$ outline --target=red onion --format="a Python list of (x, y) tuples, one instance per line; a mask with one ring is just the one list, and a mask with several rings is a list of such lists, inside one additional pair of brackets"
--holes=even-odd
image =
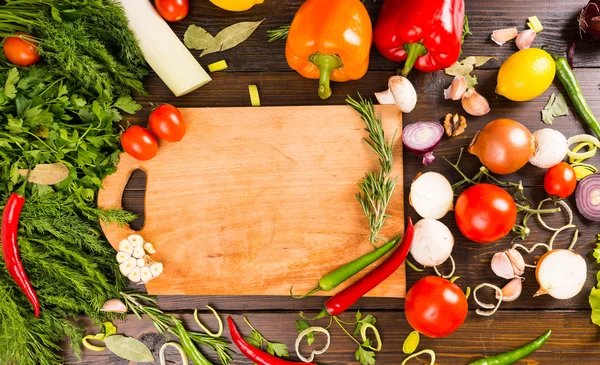
[(579, 27), (582, 33), (585, 33), (589, 34), (595, 38), (600, 40), (600, 0), (590, 0), (588, 4), (583, 8), (581, 13), (579, 17), (578, 16)]
[(567, 50), (567, 59), (568, 63), (572, 70), (573, 68), (574, 70), (574, 58), (575, 54), (576, 40), (573, 40), (569, 46)]
[(435, 161), (437, 157), (433, 156), (433, 151), (438, 145), (442, 139), (444, 132), (444, 128), (439, 122), (433, 121), (420, 121), (407, 125), (404, 129), (402, 135), (402, 140), (405, 147), (411, 152), (423, 158), (423, 165), (425, 166)]
[(600, 173), (595, 173), (597, 174), (590, 175), (581, 180), (578, 184), (576, 192), (576, 204), (579, 212), (586, 218), (592, 221), (600, 222)]

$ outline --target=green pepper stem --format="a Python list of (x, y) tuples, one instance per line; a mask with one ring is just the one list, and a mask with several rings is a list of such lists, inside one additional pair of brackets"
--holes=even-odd
[(309, 57), (309, 61), (314, 64), (319, 68), (320, 72), (319, 85), (318, 94), (321, 99), (326, 99), (330, 97), (332, 93), (330, 86), (330, 80), (331, 72), (336, 69), (343, 67), (342, 59), (337, 55), (328, 55), (317, 52)]
[(402, 76), (406, 77), (412, 69), (417, 58), (426, 54), (427, 54), (427, 49), (420, 43), (409, 43), (404, 45), (404, 49), (407, 54), (407, 59), (406, 59), (404, 67), (401, 72)]
[(293, 285), (290, 289), (290, 294), (292, 298), (297, 299), (302, 299), (312, 295), (322, 290), (322, 289), (319, 285), (313, 289), (309, 292), (305, 294), (301, 295), (295, 295), (293, 292)]

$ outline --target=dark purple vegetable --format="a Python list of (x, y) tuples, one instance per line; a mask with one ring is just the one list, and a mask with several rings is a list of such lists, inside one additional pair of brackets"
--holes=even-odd
[(597, 174), (590, 175), (581, 180), (578, 184), (576, 192), (576, 203), (578, 211), (586, 218), (592, 221), (600, 222), (600, 173), (595, 173)]
[(577, 40), (576, 39), (572, 41), (567, 50), (567, 58), (566, 56), (569, 65), (571, 69), (574, 69), (574, 63), (575, 49)]
[(402, 140), (405, 147), (411, 152), (417, 155), (423, 159), (423, 165), (425, 166), (435, 161), (436, 157), (433, 155), (433, 151), (441, 141), (444, 134), (444, 127), (439, 122), (433, 121), (420, 121), (407, 125), (404, 129), (402, 135)]
[(590, 0), (588, 4), (583, 8), (581, 13), (578, 19), (580, 31), (583, 33), (589, 34), (595, 38), (600, 40), (600, 0)]

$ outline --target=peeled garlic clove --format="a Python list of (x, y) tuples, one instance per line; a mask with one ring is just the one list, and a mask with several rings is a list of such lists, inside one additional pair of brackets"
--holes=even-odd
[(526, 29), (528, 30), (521, 31), (518, 35), (515, 42), (516, 42), (517, 47), (521, 50), (530, 48), (537, 34), (535, 30), (531, 29)]
[(144, 242), (144, 240), (140, 235), (134, 234), (136, 235), (130, 235), (127, 239), (133, 246), (134, 247), (142, 246)]
[(128, 253), (126, 254), (132, 255), (133, 253), (134, 248), (132, 244), (126, 239), (125, 239), (120, 242), (118, 247), (118, 251)]
[(151, 271), (149, 267), (145, 266), (141, 268), (140, 269), (141, 280), (144, 284), (154, 278)]
[[(502, 300), (504, 302), (511, 302), (517, 299), (520, 295), (522, 291), (522, 278), (514, 278), (506, 285), (502, 289), (502, 295), (503, 293)], [(499, 293), (496, 293), (496, 299), (500, 299)]]
[(506, 254), (511, 263), (513, 267), (514, 276), (519, 276), (523, 274), (525, 270), (525, 263), (524, 259), (522, 255), (518, 250), (512, 248), (508, 250), (507, 249)]
[(451, 84), (448, 88), (444, 90), (444, 98), (454, 100), (460, 100), (466, 91), (466, 81), (464, 76), (460, 75), (455, 77)]
[(387, 90), (382, 92), (378, 92), (374, 94), (379, 104), (384, 105), (391, 105), (395, 104), (394, 98), (390, 90), (389, 89)]
[(501, 46), (508, 41), (509, 41), (517, 37), (518, 33), (518, 31), (516, 27), (512, 27), (514, 28), (508, 28), (496, 30), (492, 32), (491, 38), (495, 43)]
[(128, 276), (131, 272), (137, 266), (137, 262), (136, 258), (132, 257), (131, 258), (124, 262), (119, 265), (120, 271), (124, 276)]
[(163, 264), (161, 263), (155, 263), (149, 266), (150, 270), (153, 276), (154, 277), (158, 277), (163, 271)]
[(145, 251), (144, 251), (143, 247), (139, 246), (137, 248), (136, 246), (133, 252), (132, 256), (137, 259), (141, 258), (145, 255)]
[(137, 261), (136, 266), (141, 268), (142, 267), (146, 266), (146, 263), (144, 258), (141, 258), (137, 259)]
[(498, 276), (507, 279), (511, 279), (515, 277), (513, 266), (508, 256), (505, 252), (499, 252), (493, 255), (491, 262), (491, 267), (494, 273)]
[(487, 114), (491, 110), (488, 102), (486, 98), (481, 95), (474, 89), (469, 89), (462, 97), (462, 105), (464, 110), (469, 114), (475, 116), (482, 116)]
[(144, 250), (149, 254), (155, 254), (156, 252), (156, 251), (152, 243), (148, 242), (145, 242), (143, 246)]
[(101, 311), (105, 312), (120, 313), (125, 313), (127, 312), (127, 308), (126, 306), (121, 300), (117, 299), (111, 299), (107, 301), (106, 301), (103, 306), (101, 310)]
[(139, 267), (135, 267), (129, 274), (128, 276), (127, 276), (130, 281), (136, 283), (140, 282), (141, 276), (141, 270)]
[(124, 262), (131, 258), (132, 257), (129, 253), (123, 252), (118, 252), (116, 256), (117, 261), (119, 264)]

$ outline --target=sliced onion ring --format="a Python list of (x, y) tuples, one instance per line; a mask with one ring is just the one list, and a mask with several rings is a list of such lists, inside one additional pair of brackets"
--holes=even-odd
[(377, 347), (375, 348), (369, 345), (368, 348), (374, 351), (380, 351), (382, 347), (382, 344), (379, 332), (378, 330), (373, 324), (369, 323), (363, 323), (360, 332), (363, 343), (367, 342), (368, 338), (366, 333), (368, 329), (372, 329), (372, 330), (375, 335), (377, 342)]
[(449, 258), (451, 262), (452, 268), (451, 272), (447, 275), (444, 275), (438, 271), (437, 266), (434, 266), (434, 269), (437, 275), (445, 279), (449, 279), (450, 278), (454, 275), (456, 267), (455, 262), (451, 254), (449, 257)]
[(423, 354), (427, 354), (431, 356), (431, 361), (428, 365), (435, 365), (436, 355), (434, 351), (430, 349), (425, 349), (421, 351), (413, 354), (412, 354), (404, 359), (404, 360), (401, 364), (401, 365), (405, 365), (410, 359), (417, 357)]
[(600, 148), (600, 141), (593, 136), (586, 134), (577, 135), (569, 138), (568, 145), (571, 146), (572, 144), (584, 142), (590, 142), (594, 144), (595, 148), (582, 153), (574, 152), (570, 150), (567, 151), (567, 154), (570, 158), (578, 160), (584, 160), (594, 156), (596, 154), (596, 147), (597, 148)]
[(188, 357), (185, 352), (183, 348), (179, 343), (173, 342), (168, 342), (164, 344), (163, 344), (160, 349), (159, 354), (160, 365), (166, 365), (165, 351), (168, 346), (171, 346), (177, 349), (181, 356), (182, 364), (183, 365), (187, 365), (189, 364)]
[[(320, 355), (326, 352), (330, 345), (330, 334), (326, 328), (320, 327), (310, 327), (300, 332), (295, 342), (295, 348), (297, 356), (305, 363), (311, 363), (314, 359), (315, 355)], [(327, 342), (323, 349), (319, 350), (315, 350), (311, 352), (309, 358), (306, 358), (301, 354), (299, 349), (301, 341), (306, 335), (314, 332), (318, 332), (325, 333), (327, 337)]]
[[(475, 287), (472, 293), (473, 297), (477, 304), (483, 308), (492, 310), (488, 311), (484, 311), (478, 308), (476, 311), (477, 314), (483, 316), (491, 316), (497, 311), (499, 307), (502, 302), (503, 296), (502, 290), (497, 286), (492, 284), (486, 283), (482, 283)], [(496, 305), (480, 302), (476, 294), (479, 289), (484, 287), (488, 287), (492, 288), (496, 291), (497, 295), (498, 301)]]
[[(84, 347), (90, 350), (98, 352), (104, 351), (107, 348), (103, 346), (95, 346), (88, 342), (88, 340), (95, 340), (104, 342), (99, 338), (94, 335), (85, 335), (82, 340), (82, 345), (83, 343)], [(104, 338), (103, 335), (102, 338)]]
[[(564, 207), (567, 212), (569, 219), (568, 225), (572, 225), (573, 223), (573, 216), (572, 209), (562, 200), (554, 200), (551, 198), (546, 198), (540, 202), (538, 206), (538, 210), (541, 210), (542, 207), (545, 202), (550, 201), (554, 201), (554, 205), (560, 204), (563, 208)], [(547, 225), (544, 221), (539, 213), (535, 215), (537, 215), (537, 219), (540, 225), (547, 229), (548, 230), (552, 231), (556, 231), (564, 227), (556, 228), (554, 228)]]
[(223, 327), (223, 323), (220, 317), (216, 311), (215, 309), (208, 305), (206, 307), (213, 312), (213, 313), (217, 319), (219, 328), (217, 333), (213, 333), (206, 328), (201, 322), (198, 316), (198, 309), (195, 309), (194, 313), (194, 317), (195, 321), (200, 328), (208, 335), (215, 338), (221, 337), (224, 328)]
[[(535, 243), (534, 245), (529, 248), (528, 248), (521, 244), (515, 244), (511, 247), (514, 249), (521, 249), (528, 253), (529, 254), (531, 253), (539, 247), (543, 247), (548, 251), (550, 251), (550, 248), (548, 244), (544, 243)], [(525, 266), (531, 268), (536, 268), (536, 265), (532, 265), (526, 263)]]

